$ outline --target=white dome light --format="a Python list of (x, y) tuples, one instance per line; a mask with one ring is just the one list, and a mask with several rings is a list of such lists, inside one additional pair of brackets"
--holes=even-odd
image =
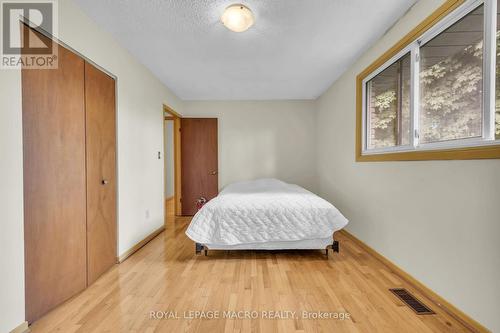
[(221, 21), (226, 27), (232, 31), (237, 32), (243, 32), (250, 28), (254, 23), (254, 17), (252, 11), (247, 7), (241, 4), (234, 4), (227, 7), (221, 17)]

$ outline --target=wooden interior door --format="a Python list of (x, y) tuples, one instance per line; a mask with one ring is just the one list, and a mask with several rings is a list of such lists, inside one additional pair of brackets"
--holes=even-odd
[(217, 118), (181, 118), (181, 170), (182, 178), (181, 182), (182, 210), (182, 215), (193, 215), (197, 212), (196, 202), (201, 196), (209, 200), (218, 195), (218, 149)]
[[(84, 92), (84, 61), (78, 56), (62, 47), (54, 45), (58, 49), (58, 69), (22, 69), (23, 139), (25, 271), (26, 320), (31, 323), (56, 306), (86, 287), (86, 204), (85, 181), (85, 125)], [(50, 40), (38, 34), (41, 39)]]
[(85, 66), (86, 137), (87, 203), (87, 263), (88, 285), (92, 283), (117, 262), (117, 234), (116, 211), (116, 133), (115, 110), (115, 80), (86, 61)]

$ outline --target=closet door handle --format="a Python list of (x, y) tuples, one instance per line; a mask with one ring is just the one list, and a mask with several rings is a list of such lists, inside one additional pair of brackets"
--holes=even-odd
[(103, 179), (101, 182), (102, 185), (106, 185), (110, 182), (106, 179)]

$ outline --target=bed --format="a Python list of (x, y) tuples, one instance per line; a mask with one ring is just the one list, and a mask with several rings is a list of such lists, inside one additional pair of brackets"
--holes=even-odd
[(196, 253), (209, 250), (269, 250), (322, 249), (328, 254), (328, 249), (339, 252), (339, 243), (333, 239), (333, 234), (344, 227), (349, 222), (332, 204), (299, 186), (274, 179), (260, 179), (256, 180), (234, 183), (225, 187), (218, 196), (209, 201), (196, 213), (186, 231), (186, 235), (195, 242)]

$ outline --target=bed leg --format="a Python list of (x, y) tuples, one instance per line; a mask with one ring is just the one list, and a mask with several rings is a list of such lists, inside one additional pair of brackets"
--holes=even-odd
[(339, 253), (339, 242), (337, 241), (333, 241), (332, 248), (333, 251)]
[(199, 243), (195, 243), (195, 253), (196, 255), (200, 254), (204, 246), (203, 245)]

